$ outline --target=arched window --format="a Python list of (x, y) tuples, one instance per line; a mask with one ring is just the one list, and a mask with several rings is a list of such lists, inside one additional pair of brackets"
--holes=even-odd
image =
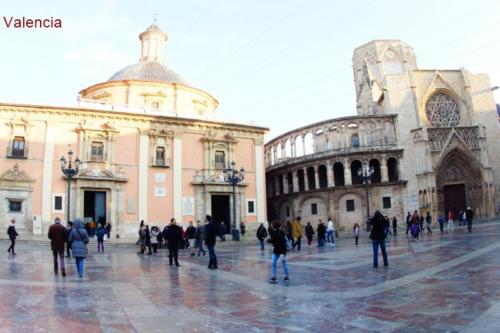
[(381, 181), (381, 173), (380, 164), (378, 160), (377, 159), (373, 159), (369, 161), (369, 166), (371, 169), (372, 167), (374, 172), (371, 179), (372, 184), (373, 183), (380, 183)]
[(293, 176), (291, 172), (288, 172), (287, 175), (287, 185), (288, 193), (292, 193), (293, 191)]
[(427, 118), (431, 125), (435, 127), (453, 127), (459, 125), (461, 117), (460, 109), (458, 105), (452, 97), (447, 94), (439, 92), (432, 95), (428, 100), (425, 107), (426, 113)]
[(326, 166), (324, 165), (320, 165), (318, 168), (319, 187), (322, 189), (324, 189), (328, 187), (327, 170)]
[(299, 191), (301, 192), (305, 191), (305, 180), (304, 173), (303, 169), (299, 169), (297, 172), (298, 181)]
[(355, 134), (352, 134), (351, 139), (351, 143), (352, 147), (359, 147), (360, 145), (359, 136), (356, 132)]
[(314, 152), (314, 143), (313, 134), (311, 133), (307, 133), (304, 138), (305, 148), (304, 155), (313, 154)]
[(276, 148), (277, 150), (276, 155), (278, 160), (279, 159), (280, 159), (284, 157), (282, 153), (283, 153), (282, 148), (282, 147), (281, 143), (279, 143)]
[(295, 142), (295, 147), (296, 155), (297, 157), (305, 155), (304, 154), (304, 150), (303, 139), (301, 135), (300, 135), (296, 137)]
[(391, 157), (387, 161), (388, 177), (389, 181), (398, 181), (399, 179), (398, 163), (396, 159)]
[(291, 143), (289, 139), (287, 141), (286, 139), (285, 146), (285, 156), (283, 157), (292, 157), (292, 152)]
[(355, 160), (351, 162), (351, 174), (352, 184), (354, 185), (363, 183), (363, 177), (360, 175), (358, 175), (358, 169), (359, 171), (362, 167), (362, 163), (358, 160)]
[(334, 175), (334, 180), (335, 186), (343, 186), (345, 185), (344, 174), (344, 168), (342, 163), (338, 162), (336, 162), (333, 167)]
[(313, 167), (309, 167), (308, 169), (307, 167), (307, 178), (309, 187), (309, 191), (310, 190), (316, 189), (315, 175), (315, 171)]

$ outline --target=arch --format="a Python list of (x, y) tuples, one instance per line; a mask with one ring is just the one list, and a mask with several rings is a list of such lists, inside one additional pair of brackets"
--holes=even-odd
[(292, 157), (292, 150), (291, 143), (290, 139), (287, 139), (285, 142), (284, 149), (285, 147), (285, 156), (283, 157)]
[(303, 139), (302, 135), (300, 135), (295, 138), (295, 147), (296, 155), (297, 157), (305, 155), (304, 154), (304, 148)]
[(287, 187), (288, 193), (292, 193), (293, 191), (293, 177), (292, 172), (287, 172), (286, 178), (287, 180)]
[[(356, 193), (349, 192), (344, 194), (339, 198), (338, 203), (338, 219), (341, 226), (345, 228), (344, 230), (351, 231), (355, 223), (359, 224), (362, 229), (366, 219), (365, 208), (363, 205), (365, 204), (364, 200)], [(348, 201), (352, 201), (349, 204)]]
[(344, 172), (344, 167), (342, 163), (341, 162), (337, 162), (333, 164), (334, 182), (335, 186), (343, 186), (345, 185)]
[(275, 146), (272, 146), (271, 149), (271, 165), (274, 165), (276, 161), (275, 160), (276, 153)]
[(308, 167), (307, 170), (307, 177), (309, 191), (310, 190), (316, 189), (315, 172), (314, 168), (312, 167)]
[(351, 168), (351, 174), (352, 184), (355, 185), (359, 184), (363, 184), (363, 180), (362, 176), (358, 175), (358, 169), (359, 171), (362, 167), (362, 163), (358, 160), (353, 160), (351, 163), (350, 170)]
[[(318, 220), (321, 219), (326, 222), (328, 212), (327, 207), (325, 200), (320, 197), (314, 196), (308, 196), (301, 201), (299, 205), (300, 209), (300, 214), (301, 218), (304, 223), (311, 222), (315, 227), (318, 223)], [(315, 205), (315, 207), (312, 206)]]
[(276, 150), (276, 155), (277, 159), (281, 159), (283, 158), (282, 153), (282, 146), (281, 142), (276, 146), (277, 152)]
[(297, 173), (299, 192), (301, 192), (305, 191), (305, 182), (304, 171), (303, 169), (299, 169), (298, 171), (297, 169)]
[(369, 166), (371, 169), (372, 167), (374, 172), (371, 179), (372, 184), (373, 183), (380, 183), (381, 181), (381, 174), (380, 163), (378, 159), (371, 159), (369, 162)]
[(392, 157), (387, 160), (388, 180), (391, 182), (395, 181), (399, 181), (399, 177), (398, 162), (396, 158)]
[(305, 148), (304, 155), (313, 154), (314, 152), (314, 143), (313, 134), (309, 132), (304, 137), (304, 144)]
[(319, 188), (324, 189), (326, 189), (328, 186), (327, 171), (327, 167), (324, 165), (320, 165), (318, 168), (318, 172)]

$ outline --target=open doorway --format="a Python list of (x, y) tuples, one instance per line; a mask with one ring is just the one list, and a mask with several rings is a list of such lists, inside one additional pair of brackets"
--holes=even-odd
[(106, 191), (84, 191), (84, 217), (87, 221), (91, 217), (96, 224), (106, 224)]
[(230, 209), (230, 195), (211, 195), (211, 209), (213, 221), (219, 225), (222, 220), (225, 224), (226, 230), (226, 234), (232, 233), (231, 232)]

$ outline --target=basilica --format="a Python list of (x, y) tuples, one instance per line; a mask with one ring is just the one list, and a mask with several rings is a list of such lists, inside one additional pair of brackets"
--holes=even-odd
[[(154, 23), (138, 36), (141, 44), (139, 61), (118, 71), (107, 80), (81, 90), (76, 106), (60, 107), (41, 105), (0, 103), (0, 223), (4, 227), (14, 218), (21, 233), (46, 234), (48, 227), (56, 216), (68, 221), (78, 217), (103, 223), (111, 223), (113, 237), (136, 237), (139, 220), (144, 220), (147, 224), (162, 227), (173, 217), (181, 224), (204, 219), (206, 214), (212, 215), (215, 221), (226, 224), (226, 230), (238, 229), (242, 221), (250, 228), (266, 218), (264, 149), (264, 138), (267, 128), (224, 121), (217, 116), (218, 100), (207, 92), (193, 86), (164, 63), (164, 50), (168, 36)], [(227, 173), (232, 168), (239, 171), (239, 183), (233, 187), (228, 181)], [(71, 165), (74, 175), (66, 172)]]
[(419, 69), (413, 48), (400, 40), (376, 40), (355, 48), (352, 61), (356, 95), (357, 115), (327, 120), (294, 129), (271, 140), (265, 146), (265, 151), (268, 215), (269, 219), (291, 220), (299, 216), (315, 225), (319, 219), (333, 218), (338, 228), (351, 230), (354, 223), (364, 224), (368, 216), (378, 209), (390, 218), (395, 217), (402, 223), (407, 211), (429, 212), (434, 220), (440, 215), (447, 217), (450, 212), (455, 215), (470, 206), (478, 217), (490, 217), (500, 214), (500, 129), (496, 105), (492, 91), (499, 87), (492, 87), (487, 74), (474, 74), (463, 68), (453, 70)]

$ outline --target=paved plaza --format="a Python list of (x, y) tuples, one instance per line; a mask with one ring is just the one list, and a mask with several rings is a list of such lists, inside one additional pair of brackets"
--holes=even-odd
[(153, 256), (138, 256), (133, 246), (107, 247), (105, 254), (98, 254), (92, 243), (83, 281), (76, 278), (74, 263), (70, 261), (68, 277), (54, 276), (51, 254), (46, 244), (35, 245), (19, 244), (14, 259), (5, 252), (0, 261), (0, 332), (282, 332), (497, 332), (500, 325), (500, 255), (500, 222), (475, 226), (472, 235), (462, 228), (440, 235), (436, 230), (432, 237), (425, 236), (419, 242), (409, 242), (403, 234), (388, 242), (390, 268), (372, 269), (370, 244), (365, 233), (357, 249), (351, 237), (343, 236), (337, 243), (337, 247), (321, 249), (303, 247), (302, 251), (288, 254), (291, 282), (273, 285), (266, 282), (270, 275), (270, 247), (263, 252), (248, 242), (239, 245), (218, 243), (219, 271), (207, 270), (208, 257), (189, 258), (187, 252), (181, 250), (181, 268), (169, 267), (166, 249)]

